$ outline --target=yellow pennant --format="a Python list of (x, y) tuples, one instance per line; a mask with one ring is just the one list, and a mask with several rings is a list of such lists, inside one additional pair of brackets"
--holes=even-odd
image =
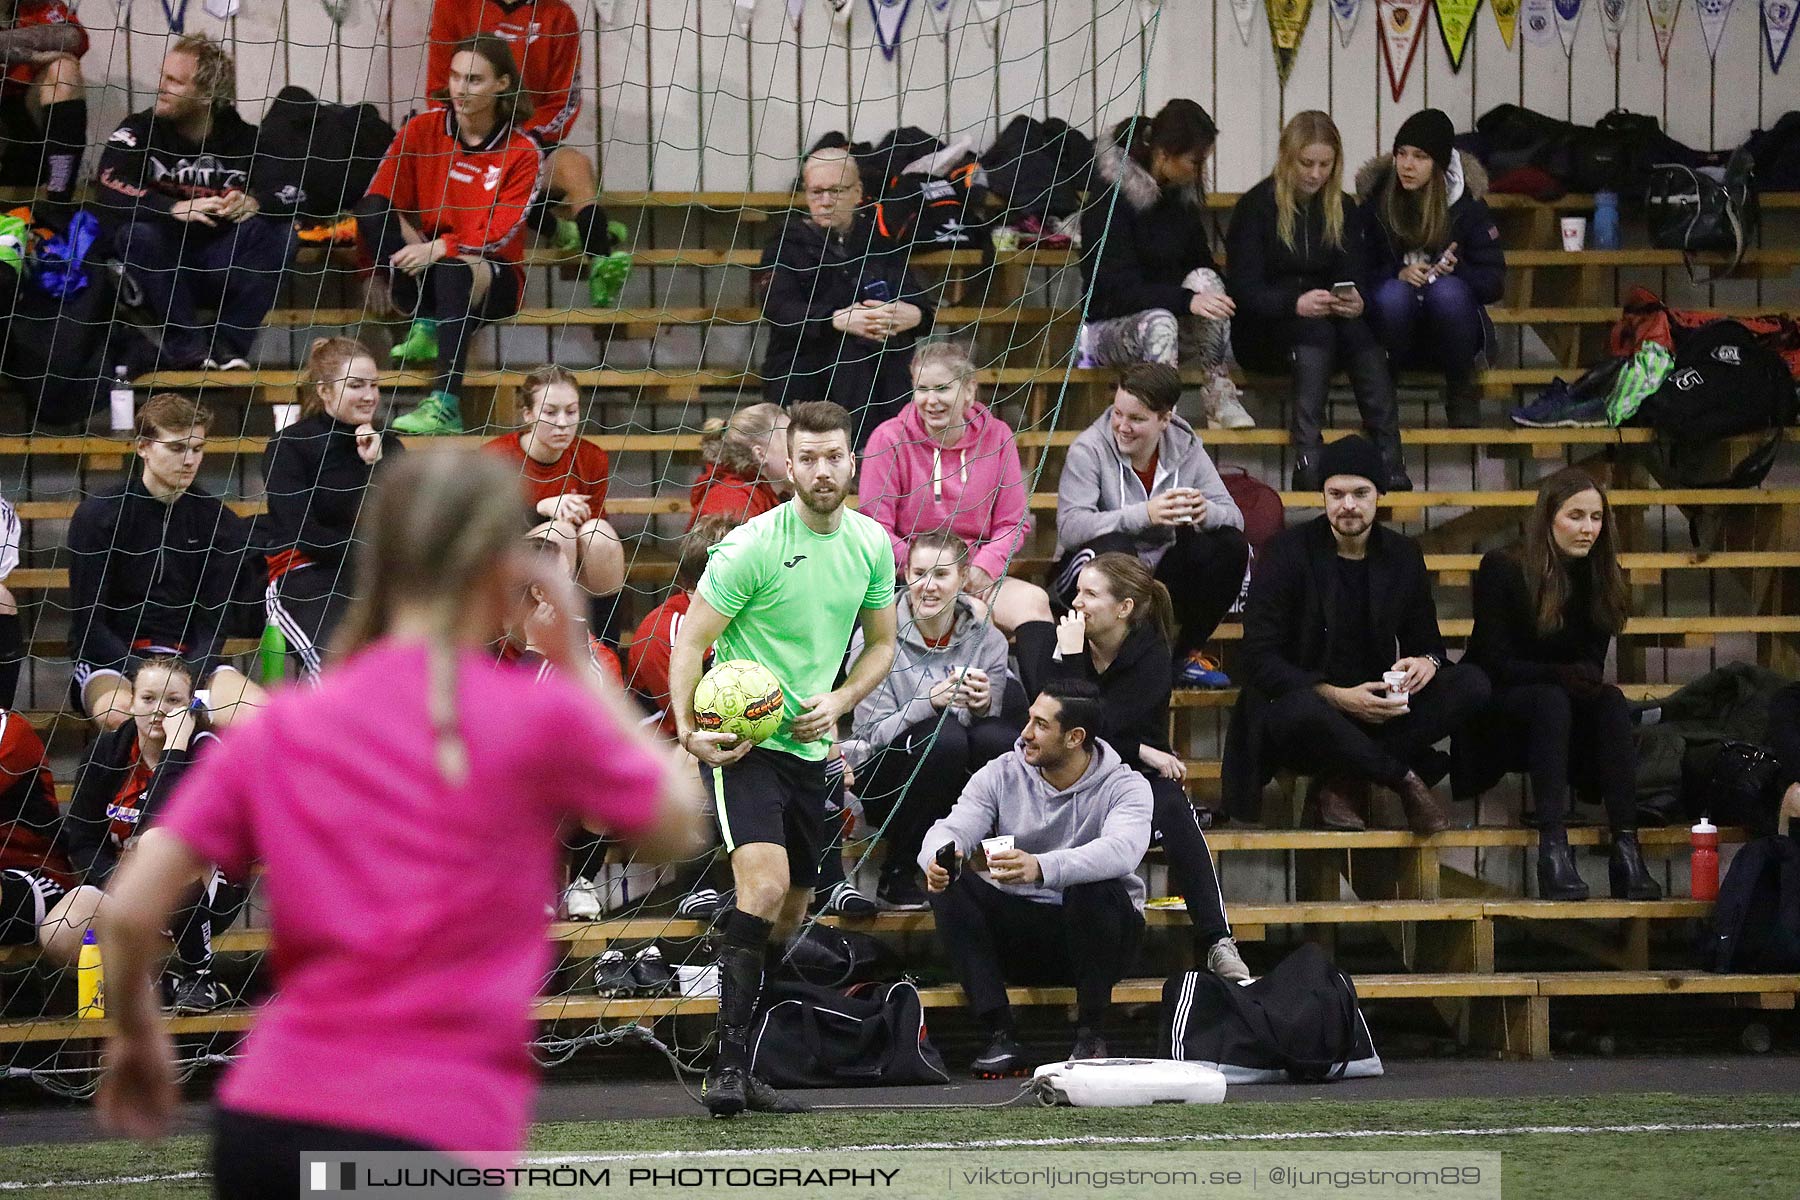
[(1277, 63), (1279, 80), (1285, 86), (1310, 16), (1312, 0), (1265, 0), (1272, 45)]
[(1513, 46), (1521, 0), (1492, 0), (1491, 9), (1505, 46), (1510, 50)]
[(1481, 0), (1434, 0), (1439, 31), (1453, 70), (1460, 71), (1468, 40), (1474, 28), (1475, 20)]

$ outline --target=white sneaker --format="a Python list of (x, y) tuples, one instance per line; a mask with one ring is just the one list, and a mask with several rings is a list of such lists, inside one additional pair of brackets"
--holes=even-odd
[(578, 875), (567, 887), (563, 896), (563, 909), (566, 915), (566, 919), (588, 921), (599, 919), (602, 913), (600, 888), (593, 882)]
[(1232, 938), (1228, 936), (1220, 939), (1209, 948), (1206, 954), (1205, 964), (1208, 971), (1230, 982), (1239, 983), (1251, 979), (1251, 974), (1241, 957)]
[(1209, 377), (1202, 391), (1203, 412), (1209, 428), (1244, 429), (1255, 427), (1256, 422), (1243, 406), (1237, 386), (1228, 376), (1221, 374)]
[(202, 370), (206, 372), (241, 371), (249, 371), (251, 367), (247, 360), (240, 357), (234, 357), (221, 361), (209, 357), (202, 363)]

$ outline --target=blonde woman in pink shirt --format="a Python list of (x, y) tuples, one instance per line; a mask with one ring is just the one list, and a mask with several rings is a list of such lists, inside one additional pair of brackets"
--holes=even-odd
[(283, 692), (194, 768), (115, 880), (101, 934), (116, 1032), (108, 1044), (99, 1101), (103, 1119), (122, 1132), (153, 1138), (165, 1128), (177, 1098), (169, 1038), (151, 988), (169, 913), (188, 884), (213, 862), (240, 878), (258, 861), (273, 916), (269, 957), (279, 991), (260, 1015), (218, 1093), (213, 1156), (214, 1193), (224, 1198), (296, 1195), (301, 1151), (394, 1149), (517, 1154), (526, 1137), (538, 1073), (528, 1049), (535, 988), (551, 966), (545, 912), (555, 901), (560, 832), (573, 821), (627, 840), (646, 856), (679, 856), (698, 846), (697, 789), (671, 755), (642, 730), (620, 694), (580, 668), (588, 651), (585, 627), (566, 615), (544, 641), (552, 676), (495, 662), (491, 649), (523, 587), (535, 584), (567, 615), (582, 610), (566, 574), (523, 552), (519, 478), (494, 457), (455, 451), (403, 458), (385, 476), (357, 562), (357, 598), (340, 631), (339, 657), (318, 688)]

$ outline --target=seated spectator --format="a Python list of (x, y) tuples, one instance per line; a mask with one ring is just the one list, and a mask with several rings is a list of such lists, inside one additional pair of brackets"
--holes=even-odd
[(1508, 770), (1528, 769), (1539, 828), (1537, 872), (1540, 898), (1586, 900), (1589, 891), (1574, 863), (1565, 830), (1571, 783), (1598, 792), (1613, 833), (1608, 877), (1614, 899), (1657, 899), (1662, 892), (1647, 870), (1636, 835), (1636, 754), (1631, 707), (1619, 688), (1603, 681), (1607, 650), (1629, 616), (1630, 594), (1618, 564), (1616, 530), (1605, 494), (1583, 470), (1562, 468), (1541, 482), (1519, 554), (1496, 549), (1483, 557), (1474, 582), (1474, 630), (1464, 659), (1485, 671), (1494, 689), (1486, 707), (1457, 734), (1458, 795), (1480, 795)]
[(1154, 117), (1135, 116), (1120, 122), (1095, 164), (1100, 180), (1109, 186), (1095, 189), (1082, 215), (1083, 279), (1091, 291), (1086, 323), (1080, 333), (1079, 351), (1084, 365), (1121, 367), (1140, 362), (1195, 366), (1209, 372), (1202, 396), (1206, 423), (1233, 429), (1254, 426), (1226, 369), (1230, 318), (1235, 310), (1210, 249), (1203, 174), (1216, 142), (1217, 128), (1209, 114), (1193, 100), (1170, 99)]
[[(1051, 682), (1031, 706), (1018, 747), (977, 771), (949, 814), (926, 831), (917, 863), (925, 870), (938, 936), (975, 1019), (989, 1031), (990, 1045), (970, 1066), (975, 1076), (993, 1078), (1025, 1073), (1031, 1063), (1018, 1043), (1006, 989), (1008, 984), (1074, 984), (1077, 995), (1077, 1033), (1070, 1059), (1106, 1058), (1105, 1025), (1114, 987), (1130, 970), (1143, 932), (1145, 885), (1135, 872), (1149, 844), (1152, 806), (1146, 783), (1094, 732), (1102, 719), (1097, 691), (1090, 683)], [(1013, 847), (985, 854), (984, 870), (968, 864), (953, 877), (935, 860), (939, 849), (950, 844), (962, 865), (987, 838), (1010, 837)]]
[(532, 204), (534, 223), (541, 229), (545, 218), (556, 221), (559, 243), (591, 256), (590, 286), (598, 282), (593, 275), (612, 246), (606, 211), (598, 203), (599, 185), (593, 161), (574, 147), (562, 144), (574, 127), (581, 105), (581, 20), (565, 0), (526, 0), (509, 4), (494, 0), (433, 0), (429, 38), (426, 94), (440, 104), (448, 95), (455, 47), (478, 35), (487, 33), (505, 39), (519, 68), (518, 83), (530, 110), (519, 119), (519, 129), (538, 146), (540, 161)]
[[(132, 676), (131, 720), (96, 739), (78, 776), (62, 828), (70, 860), (85, 884), (103, 889), (125, 854), (151, 833), (156, 813), (197, 758), (218, 741), (203, 708), (194, 705), (193, 678), (179, 658), (160, 657), (141, 660)], [(230, 1003), (230, 994), (211, 974), (212, 938), (229, 927), (241, 910), (248, 890), (211, 868), (194, 885), (170, 927), (176, 949), (163, 978), (165, 1005), (180, 1013), (204, 1013)]]
[(1321, 485), (1322, 426), (1331, 377), (1340, 369), (1348, 373), (1366, 431), (1381, 451), (1386, 475), (1376, 483), (1384, 491), (1412, 490), (1401, 454), (1397, 400), (1385, 353), (1363, 316), (1364, 302), (1355, 282), (1366, 277), (1356, 205), (1342, 192), (1343, 157), (1340, 133), (1328, 114), (1314, 110), (1296, 114), (1282, 130), (1274, 173), (1243, 195), (1234, 209), (1227, 236), (1229, 291), (1236, 305), (1231, 342), (1238, 361), (1253, 371), (1290, 374), (1292, 386), (1291, 438), (1295, 457), (1292, 485), (1296, 491), (1316, 491)]
[(518, 130), (529, 103), (519, 88), (520, 74), (505, 40), (485, 34), (458, 42), (450, 65), (448, 110), (421, 113), (405, 123), (389, 148), (365, 196), (355, 207), (360, 241), (389, 287), (395, 306), (415, 319), (406, 339), (392, 354), (401, 363), (437, 361), (431, 390), (417, 408), (393, 421), (394, 430), (409, 434), (455, 434), (463, 431), (459, 396), (472, 337), (479, 326), (515, 315), (522, 295), (525, 217), (537, 176), (538, 145)]
[(705, 516), (727, 516), (739, 524), (776, 507), (791, 489), (787, 467), (787, 413), (778, 405), (765, 402), (738, 409), (728, 421), (712, 417), (703, 425), (701, 438), (703, 465), (690, 491), (690, 530)]
[(267, 510), (253, 533), (253, 543), (268, 553), (268, 614), (284, 633), (289, 654), (297, 658), (306, 678), (317, 680), (324, 649), (348, 605), (352, 582), (349, 561), (358, 519), (379, 463), (405, 449), (393, 431), (377, 431), (372, 423), (380, 403), (379, 372), (372, 353), (359, 342), (342, 337), (316, 339), (309, 348), (301, 418), (273, 436), (264, 455)]
[[(248, 370), (255, 340), (277, 297), (283, 272), (298, 245), (291, 218), (299, 191), (270, 158), (257, 158), (258, 133), (234, 108), (235, 65), (227, 49), (203, 34), (180, 36), (164, 55), (154, 106), (126, 117), (109, 137), (102, 152), (94, 197), (95, 209), (130, 277), (142, 288), (145, 305), (163, 320), (161, 365), (167, 369)], [(217, 308), (216, 321), (203, 321), (197, 312), (202, 301)]]
[(1394, 370), (1426, 364), (1442, 369), (1446, 379), (1445, 410), (1452, 427), (1478, 426), (1480, 394), (1474, 376), (1491, 350), (1494, 329), (1484, 306), (1501, 300), (1505, 281), (1505, 259), (1494, 218), (1485, 202), (1487, 175), (1480, 161), (1453, 148), (1454, 126), (1439, 110), (1427, 108), (1407, 119), (1396, 134), (1391, 155), (1372, 159), (1357, 172), (1356, 186), (1368, 276), (1369, 318)]
[(1177, 625), (1172, 637), (1178, 681), (1183, 686), (1229, 687), (1229, 681), (1202, 649), (1240, 594), (1250, 550), (1243, 534), (1244, 519), (1194, 429), (1174, 411), (1181, 392), (1177, 371), (1161, 364), (1139, 364), (1126, 369), (1114, 394), (1112, 407), (1078, 436), (1068, 453), (1058, 487), (1057, 560), (1051, 585), (1061, 605), (1073, 604), (1081, 571), (1099, 555), (1113, 551), (1136, 555), (1167, 586), (1176, 608)]
[(0, 946), (37, 946), (55, 965), (74, 966), (82, 941), (102, 903), (100, 888), (77, 884), (77, 874), (59, 842), (63, 823), (43, 741), (21, 712), (0, 710)]
[(26, 656), (17, 599), (5, 582), (18, 567), (19, 559), (21, 524), (16, 511), (10, 502), (0, 496), (0, 709), (12, 709), (16, 697), (17, 687)]
[(525, 379), (523, 405), (524, 428), (518, 433), (499, 436), (483, 446), (519, 468), (531, 507), (527, 517), (536, 525), (532, 532), (549, 538), (568, 558), (574, 577), (590, 596), (592, 632), (611, 642), (617, 636), (609, 629), (625, 579), (624, 551), (620, 537), (605, 517), (605, 501), (609, 480), (608, 456), (603, 448), (580, 437), (581, 416), (580, 397), (574, 375), (554, 364), (535, 369)]
[[(1398, 792), (1412, 830), (1426, 835), (1450, 828), (1450, 817), (1431, 789), (1448, 769), (1448, 757), (1431, 749), (1461, 727), (1489, 699), (1489, 683), (1477, 666), (1446, 664), (1429, 575), (1418, 542), (1376, 522), (1385, 461), (1374, 444), (1356, 434), (1327, 445), (1322, 458), (1324, 515), (1278, 534), (1261, 550), (1244, 617), (1243, 686), (1229, 729), (1223, 764), (1222, 794), (1233, 817), (1258, 820), (1262, 786), (1283, 766), (1312, 776), (1308, 815), (1327, 829), (1363, 829), (1371, 781)], [(1402, 695), (1391, 695), (1383, 675), (1403, 672)]]
[(127, 722), (133, 703), (129, 678), (137, 661), (149, 656), (177, 656), (193, 678), (205, 681), (216, 726), (225, 727), (240, 716), (240, 704), (258, 708), (266, 698), (261, 688), (228, 663), (221, 662), (229, 610), (246, 557), (250, 525), (196, 482), (213, 416), (208, 406), (173, 392), (153, 395), (138, 411), (136, 451), (142, 468), (80, 503), (69, 525), (72, 680), (72, 701), (106, 733)]
[[(669, 704), (669, 659), (675, 639), (706, 565), (709, 549), (742, 522), (730, 514), (713, 512), (694, 522), (680, 544), (672, 593), (646, 615), (635, 631), (628, 649), (626, 677), (629, 689), (652, 714), (665, 736), (675, 737), (675, 720)], [(703, 663), (703, 669), (710, 666), (710, 656)]]
[(1800, 816), (1800, 682), (1783, 688), (1771, 699), (1765, 741), (1783, 767), (1778, 825), (1780, 830), (1800, 835), (1800, 825), (1792, 820)]
[[(881, 831), (886, 850), (876, 898), (889, 908), (918, 910), (927, 904), (914, 867), (926, 827), (948, 814), (973, 772), (1012, 748), (1024, 716), (1007, 709), (1007, 647), (1005, 639), (963, 593), (968, 580), (970, 549), (955, 533), (938, 531), (919, 534), (911, 543), (905, 589), (897, 600), (898, 649), (889, 677), (855, 707), (851, 737), (842, 745), (868, 825)], [(860, 633), (852, 637), (851, 661), (861, 654)]]
[(1029, 527), (1028, 497), (1013, 431), (978, 400), (975, 368), (964, 346), (930, 341), (917, 349), (912, 366), (912, 403), (873, 433), (863, 454), (859, 489), (861, 510), (889, 531), (900, 572), (908, 572), (909, 543), (918, 533), (952, 531), (970, 546), (967, 569), (970, 590), (988, 605), (995, 623), (1007, 638), (1018, 638), (1021, 669), (1028, 696), (1041, 688), (1055, 638), (1048, 595), (1035, 584), (1005, 575), (1009, 562), (1021, 547)]
[(908, 372), (915, 340), (930, 333), (936, 307), (907, 269), (905, 251), (882, 244), (872, 213), (858, 209), (864, 197), (855, 161), (845, 149), (818, 149), (806, 159), (801, 175), (810, 216), (778, 222), (763, 252), (762, 266), (770, 274), (762, 310), (768, 333), (762, 372), (766, 400), (786, 406), (810, 400), (832, 400), (852, 412), (856, 447), (860, 449), (876, 426), (898, 413), (910, 390)]
[(0, 187), (44, 187), (46, 198), (54, 204), (69, 204), (74, 199), (86, 137), (87, 109), (80, 59), (89, 49), (89, 36), (66, 0), (12, 0), (4, 6), (8, 18), (0, 32), (0, 61), (5, 63), (4, 83), (0, 83), (0, 133), (5, 139), (0, 155)]
[(1184, 785), (1187, 764), (1169, 745), (1169, 716), (1172, 691), (1169, 648), (1174, 616), (1168, 591), (1136, 557), (1113, 552), (1097, 557), (1081, 571), (1074, 606), (1060, 624), (1054, 679), (1088, 681), (1098, 688), (1103, 710), (1091, 734), (1106, 741), (1126, 765), (1144, 775), (1152, 790), (1153, 842), (1163, 845), (1174, 885), (1186, 901), (1197, 959), (1213, 972), (1232, 981), (1250, 978), (1231, 935), (1223, 897), (1198, 815)]

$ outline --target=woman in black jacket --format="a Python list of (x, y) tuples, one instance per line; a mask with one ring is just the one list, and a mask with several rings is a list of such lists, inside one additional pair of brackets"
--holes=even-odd
[(1636, 758), (1629, 705), (1619, 688), (1603, 681), (1607, 649), (1628, 618), (1629, 595), (1617, 561), (1615, 529), (1604, 492), (1579, 468), (1564, 468), (1541, 482), (1519, 555), (1494, 550), (1483, 557), (1474, 584), (1474, 628), (1466, 659), (1484, 668), (1494, 690), (1487, 709), (1459, 735), (1459, 793), (1478, 794), (1505, 770), (1523, 767), (1529, 772), (1540, 830), (1538, 866), (1539, 894), (1546, 899), (1585, 899), (1589, 893), (1574, 864), (1564, 828), (1571, 782), (1599, 791), (1613, 833), (1608, 882), (1614, 899), (1659, 899), (1661, 891), (1646, 869), (1636, 835), (1635, 796)]
[[(84, 884), (101, 889), (196, 759), (217, 740), (203, 707), (195, 707), (190, 668), (173, 656), (157, 656), (140, 661), (132, 676), (132, 720), (96, 739), (76, 780), (74, 793), (63, 819), (62, 839), (71, 863)], [(166, 1001), (176, 1012), (205, 1013), (229, 1002), (229, 996), (211, 976), (212, 937), (229, 926), (243, 906), (247, 890), (212, 870), (195, 887), (169, 927), (175, 931), (175, 952), (164, 979)]]
[(1058, 660), (1052, 667), (1052, 677), (1085, 679), (1099, 687), (1103, 714), (1099, 732), (1126, 763), (1148, 778), (1153, 796), (1154, 841), (1161, 840), (1172, 879), (1184, 898), (1194, 931), (1196, 955), (1212, 973), (1234, 980), (1250, 978), (1230, 934), (1223, 897), (1199, 821), (1184, 787), (1185, 763), (1168, 746), (1167, 732), (1173, 680), (1171, 649), (1175, 618), (1168, 590), (1135, 555), (1115, 552), (1100, 555), (1081, 571), (1072, 610), (1063, 618), (1058, 631)]
[(1210, 250), (1203, 185), (1205, 166), (1216, 141), (1217, 127), (1200, 104), (1180, 98), (1169, 101), (1153, 118), (1134, 115), (1113, 128), (1113, 144), (1099, 154), (1095, 169), (1107, 187), (1097, 189), (1082, 215), (1083, 278), (1090, 291), (1088, 318), (1079, 336), (1082, 363), (1089, 366), (1124, 366), (1140, 362), (1196, 366), (1209, 372), (1202, 399), (1208, 425), (1240, 429), (1254, 425), (1226, 371), (1230, 316), (1236, 311)]
[(267, 552), (269, 579), (267, 598), (269, 620), (281, 628), (290, 654), (296, 656), (306, 677), (317, 678), (323, 649), (348, 604), (349, 562), (356, 524), (378, 464), (405, 449), (396, 433), (377, 431), (372, 423), (379, 405), (379, 371), (372, 352), (355, 340), (339, 337), (314, 340), (306, 364), (307, 385), (301, 418), (271, 438), (265, 456), (266, 513), (259, 521), (253, 541)]
[(1441, 110), (1425, 109), (1404, 121), (1394, 140), (1392, 154), (1372, 159), (1358, 171), (1356, 184), (1368, 276), (1369, 317), (1395, 369), (1419, 362), (1441, 367), (1446, 377), (1446, 414), (1452, 427), (1473, 427), (1479, 423), (1479, 394), (1473, 376), (1490, 349), (1494, 331), (1484, 306), (1499, 301), (1504, 291), (1505, 259), (1492, 213), (1485, 202), (1488, 178), (1480, 162), (1453, 149), (1453, 124)]
[(1365, 302), (1355, 283), (1365, 275), (1355, 205), (1342, 192), (1342, 142), (1329, 114), (1314, 110), (1298, 113), (1282, 130), (1274, 173), (1245, 194), (1235, 207), (1227, 236), (1229, 289), (1237, 307), (1232, 322), (1232, 345), (1240, 364), (1268, 373), (1292, 372), (1291, 436), (1296, 457), (1292, 485), (1296, 491), (1319, 491), (1323, 416), (1331, 376), (1340, 368), (1349, 374), (1365, 429), (1380, 450), (1388, 476), (1384, 491), (1410, 491), (1413, 486), (1402, 461), (1395, 391), (1384, 352), (1363, 316)]

